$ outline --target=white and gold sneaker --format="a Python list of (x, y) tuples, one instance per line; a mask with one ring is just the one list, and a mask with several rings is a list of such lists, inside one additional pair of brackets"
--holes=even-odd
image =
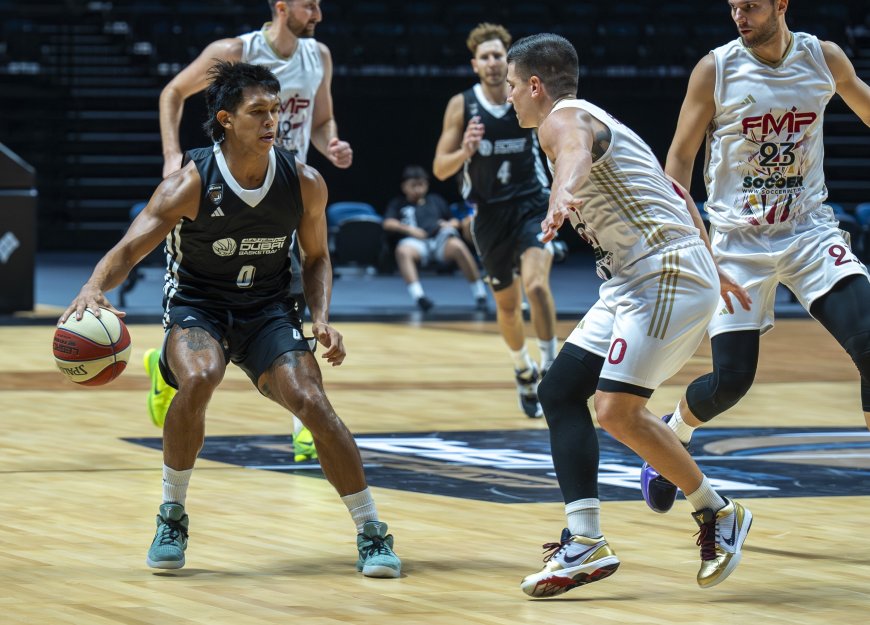
[(701, 555), (701, 566), (697, 576), (697, 583), (703, 588), (709, 588), (723, 582), (738, 565), (741, 559), (741, 551), (752, 522), (752, 514), (749, 510), (737, 502), (726, 499), (726, 506), (715, 513), (709, 508), (696, 511), (692, 515), (699, 527), (697, 543), (700, 547)]
[(620, 564), (614, 552), (604, 538), (590, 538), (578, 535), (571, 535), (570, 530), (565, 528), (562, 533), (560, 542), (543, 544), (545, 555), (544, 560), (546, 564), (540, 572), (525, 577), (521, 584), (522, 590), (528, 595), (535, 597), (549, 597), (561, 594), (573, 588), (606, 578), (614, 573)]

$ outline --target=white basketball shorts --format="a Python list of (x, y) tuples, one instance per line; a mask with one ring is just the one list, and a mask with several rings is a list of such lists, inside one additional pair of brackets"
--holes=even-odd
[(719, 300), (719, 282), (715, 267), (707, 249), (699, 238), (693, 237), (687, 241), (670, 246), (623, 268), (599, 288), (599, 299), (566, 340), (605, 359), (600, 378), (622, 382), (653, 390), (677, 372), (696, 351)]
[(823, 205), (814, 212), (800, 216), (793, 221), (767, 226), (740, 228), (721, 232), (714, 229), (711, 233), (711, 244), (719, 266), (749, 292), (753, 302), (750, 311), (746, 311), (732, 298), (735, 310), (733, 314), (728, 313), (723, 301), (711, 321), (709, 331), (711, 337), (725, 332), (757, 329), (764, 333), (774, 326), (774, 307), (777, 284), (782, 283), (792, 291), (805, 309), (809, 310), (813, 302), (826, 293), (842, 279), (853, 274), (869, 276), (867, 269), (852, 252), (830, 208)]

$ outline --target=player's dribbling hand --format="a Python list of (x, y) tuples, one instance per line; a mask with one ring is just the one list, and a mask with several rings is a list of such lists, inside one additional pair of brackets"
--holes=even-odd
[(116, 309), (109, 301), (101, 290), (85, 284), (79, 293), (68, 308), (63, 312), (58, 321), (58, 325), (65, 323), (69, 317), (74, 315), (77, 321), (82, 319), (85, 309), (90, 309), (96, 317), (100, 316), (100, 308), (105, 308), (112, 311), (118, 317), (122, 318), (127, 314)]
[(473, 156), (477, 151), (484, 134), (484, 126), (480, 121), (480, 116), (473, 116), (469, 121), (463, 136), (461, 147), (468, 157)]
[(341, 333), (328, 324), (321, 322), (316, 322), (312, 324), (312, 331), (318, 342), (326, 348), (326, 351), (320, 356), (325, 359), (333, 366), (338, 366), (344, 361), (346, 354)]
[(334, 166), (344, 169), (351, 166), (353, 158), (353, 151), (349, 143), (334, 137), (329, 142), (327, 148), (327, 156)]
[(751, 307), (752, 300), (747, 290), (736, 282), (729, 274), (717, 266), (720, 283), (720, 292), (727, 309), (730, 314), (734, 314), (734, 307), (731, 298), (731, 294), (735, 297), (741, 305), (744, 310), (749, 311)]

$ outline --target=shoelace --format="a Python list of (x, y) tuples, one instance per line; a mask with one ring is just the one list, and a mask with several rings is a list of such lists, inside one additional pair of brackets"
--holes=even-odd
[(564, 549), (571, 540), (570, 536), (558, 543), (546, 543), (542, 545), (544, 555), (543, 560), (544, 562), (548, 562)]
[(364, 555), (367, 557), (374, 555), (389, 553), (390, 549), (388, 545), (385, 543), (385, 539), (379, 536), (374, 536), (372, 537), (367, 537), (370, 542), (369, 545), (364, 546), (363, 551)]
[(164, 520), (161, 526), (159, 544), (162, 545), (170, 544), (176, 541), (180, 534), (186, 540), (188, 536), (188, 532), (178, 521)]
[(716, 559), (716, 547), (718, 535), (718, 526), (715, 519), (699, 526), (699, 531), (694, 535), (698, 536), (696, 543), (701, 549), (701, 558), (703, 562)]

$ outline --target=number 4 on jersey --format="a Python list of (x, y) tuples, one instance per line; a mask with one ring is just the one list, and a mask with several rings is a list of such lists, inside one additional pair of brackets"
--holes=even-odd
[(502, 185), (507, 185), (511, 178), (511, 161), (504, 160), (497, 171), (496, 176)]

